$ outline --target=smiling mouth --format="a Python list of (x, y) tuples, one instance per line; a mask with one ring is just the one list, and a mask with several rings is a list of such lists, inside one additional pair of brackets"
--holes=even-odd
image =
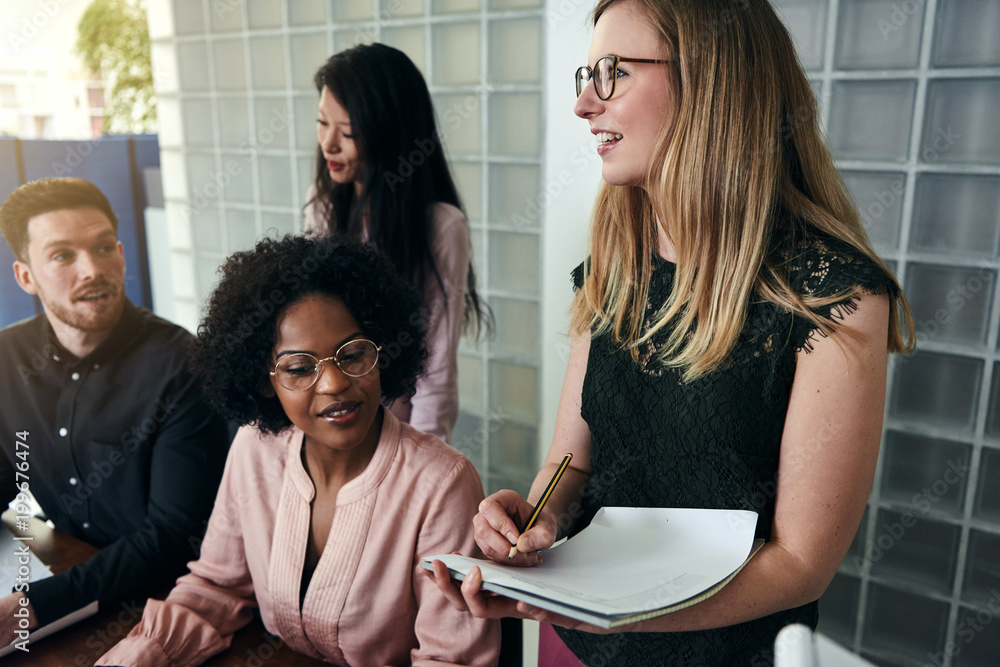
[(109, 287), (104, 287), (106, 288), (94, 289), (86, 292), (74, 298), (74, 302), (95, 303), (100, 303), (109, 300), (117, 293)]
[(357, 401), (345, 401), (332, 404), (320, 412), (318, 416), (329, 423), (340, 425), (348, 424), (354, 421), (360, 414), (362, 403)]
[(600, 144), (609, 144), (615, 141), (622, 139), (622, 135), (620, 134), (608, 132), (599, 132), (595, 134), (596, 141)]

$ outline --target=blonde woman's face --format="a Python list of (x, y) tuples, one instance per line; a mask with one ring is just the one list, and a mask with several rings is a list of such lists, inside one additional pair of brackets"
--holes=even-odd
[[(575, 114), (588, 121), (603, 163), (602, 174), (605, 181), (613, 185), (643, 185), (649, 163), (662, 127), (672, 113), (673, 97), (670, 89), (669, 64), (621, 62), (617, 68), (614, 92), (608, 100), (599, 100), (592, 82), (584, 88), (574, 107)], [(621, 2), (610, 7), (600, 18), (596, 26), (588, 55), (588, 66), (593, 68), (598, 59), (606, 55), (640, 59), (661, 60), (669, 58), (653, 26), (645, 15), (632, 2)]]

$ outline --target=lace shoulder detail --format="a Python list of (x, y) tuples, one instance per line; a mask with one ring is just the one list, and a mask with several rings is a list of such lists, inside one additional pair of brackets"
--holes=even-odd
[[(896, 282), (868, 256), (847, 243), (828, 237), (812, 237), (798, 242), (788, 248), (779, 251), (779, 256), (793, 289), (802, 296), (822, 298), (843, 295), (841, 299), (811, 309), (819, 316), (834, 320), (842, 319), (855, 310), (859, 294), (886, 294), (895, 299), (899, 292)], [(803, 349), (810, 352), (815, 335), (823, 335), (816, 325), (802, 317), (795, 316), (791, 339), (796, 350)]]
[(583, 287), (585, 279), (585, 272), (584, 268), (585, 266), (584, 262), (582, 262), (574, 268), (571, 273), (571, 279), (574, 292), (578, 292)]

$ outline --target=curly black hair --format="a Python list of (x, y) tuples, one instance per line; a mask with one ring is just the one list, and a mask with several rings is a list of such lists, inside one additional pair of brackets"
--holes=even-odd
[(263, 432), (276, 434), (292, 426), (278, 399), (270, 391), (269, 370), (277, 324), (287, 307), (309, 295), (320, 294), (340, 298), (361, 326), (364, 334), (383, 348), (379, 361), (383, 404), (413, 393), (416, 380), (422, 374), (428, 354), (425, 339), (425, 318), (417, 295), (408, 282), (400, 278), (386, 257), (368, 245), (339, 240), (288, 235), (280, 240), (268, 238), (259, 241), (253, 250), (234, 253), (220, 269), (221, 279), (209, 301), (207, 313), (191, 346), (192, 369), (201, 376), (204, 396), (223, 416), (242, 425), (253, 424)]

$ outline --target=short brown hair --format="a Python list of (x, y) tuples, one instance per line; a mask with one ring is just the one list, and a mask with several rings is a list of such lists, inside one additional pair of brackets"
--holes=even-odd
[(24, 184), (13, 191), (0, 207), (0, 230), (18, 260), (27, 263), (29, 242), (28, 223), (33, 217), (54, 211), (87, 208), (95, 208), (105, 214), (117, 235), (118, 220), (104, 194), (92, 183), (82, 179), (65, 177), (41, 179)]

